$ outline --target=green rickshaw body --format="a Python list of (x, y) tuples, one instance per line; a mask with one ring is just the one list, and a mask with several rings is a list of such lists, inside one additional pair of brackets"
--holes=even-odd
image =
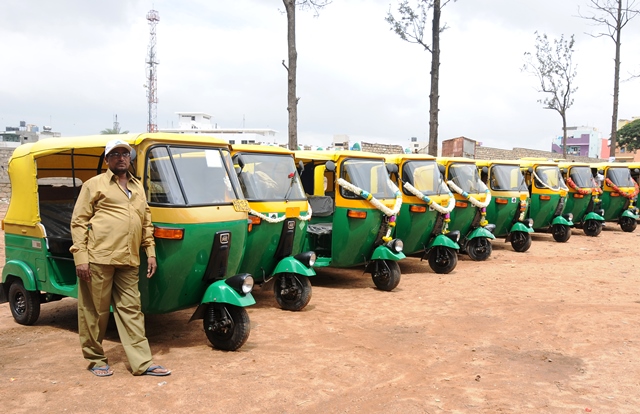
[[(566, 183), (568, 188), (568, 192), (563, 211), (563, 214), (572, 214), (574, 223), (578, 226), (585, 228), (585, 232), (589, 235), (597, 235), (601, 231), (597, 228), (602, 224), (592, 223), (588, 221), (595, 220), (601, 223), (605, 221), (603, 216), (604, 212), (599, 195), (602, 191), (596, 182), (594, 178), (589, 164), (573, 162), (560, 162), (559, 165), (563, 178)], [(594, 228), (593, 234), (589, 234), (589, 229), (584, 227), (585, 224)]]
[(530, 196), (531, 200), (527, 216), (533, 220), (533, 230), (544, 230), (555, 224), (573, 225), (570, 216), (562, 217), (562, 213), (568, 192), (566, 185), (563, 180), (557, 163), (551, 160), (539, 159), (530, 159), (524, 158), (520, 160), (521, 169), (524, 175), (526, 184), (530, 192)]
[(638, 183), (634, 181), (627, 165), (623, 163), (601, 163), (599, 164), (592, 164), (591, 167), (597, 174), (600, 173), (604, 178), (602, 184), (602, 188), (603, 192), (600, 197), (604, 211), (604, 217), (606, 221), (614, 221), (619, 222), (622, 217), (628, 217), (637, 220), (638, 216), (637, 208), (634, 205), (633, 200), (638, 196)]

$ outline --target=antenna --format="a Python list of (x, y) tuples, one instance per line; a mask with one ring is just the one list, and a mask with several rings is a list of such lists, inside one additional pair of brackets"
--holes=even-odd
[(160, 19), (158, 11), (150, 10), (147, 14), (146, 19), (148, 20), (150, 28), (150, 39), (148, 47), (148, 51), (146, 65), (147, 85), (148, 121), (147, 132), (158, 132), (157, 121), (157, 104), (158, 100), (157, 95), (157, 66), (159, 63), (156, 58), (156, 26)]

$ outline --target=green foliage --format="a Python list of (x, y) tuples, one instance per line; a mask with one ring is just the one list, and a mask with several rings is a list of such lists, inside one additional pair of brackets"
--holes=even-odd
[(640, 149), (640, 119), (637, 119), (627, 124), (617, 131), (617, 143), (620, 148), (625, 148), (625, 150), (630, 152), (635, 150)]
[(106, 135), (115, 134), (128, 134), (129, 132), (128, 130), (122, 131), (121, 131), (119, 127), (115, 127), (117, 128), (107, 128), (101, 131), (100, 134)]

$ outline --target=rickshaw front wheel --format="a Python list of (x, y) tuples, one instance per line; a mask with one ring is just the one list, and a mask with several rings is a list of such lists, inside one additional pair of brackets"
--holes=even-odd
[(589, 236), (594, 237), (598, 236), (601, 232), (602, 228), (602, 224), (597, 220), (588, 220), (584, 223), (583, 230), (585, 234), (585, 235)]
[(247, 341), (250, 331), (250, 322), (248, 314), (244, 308), (227, 304), (209, 304), (204, 315), (203, 322), (205, 332), (208, 339), (215, 348), (227, 351), (234, 351), (238, 349)]
[(458, 260), (457, 252), (453, 249), (443, 246), (436, 246), (430, 250), (428, 261), (431, 268), (435, 273), (442, 274), (447, 274), (454, 270), (457, 264)]
[(10, 284), (9, 293), (9, 299), (12, 315), (16, 322), (22, 325), (33, 325), (39, 317), (40, 311), (40, 296), (39, 292), (25, 289), (21, 280), (17, 280)]
[(531, 235), (527, 232), (519, 231), (511, 233), (511, 244), (514, 251), (519, 252), (525, 252), (531, 247), (532, 241)]
[(492, 252), (492, 245), (488, 238), (484, 237), (478, 237), (468, 240), (466, 248), (467, 253), (472, 260), (477, 261), (483, 261), (489, 258)]
[(398, 263), (392, 260), (377, 260), (374, 264), (374, 268), (372, 271), (372, 279), (377, 288), (384, 291), (391, 291), (400, 284), (401, 272)]
[(274, 291), (276, 300), (281, 308), (285, 310), (296, 311), (302, 310), (310, 301), (312, 293), (312, 287), (308, 277), (298, 275), (294, 273), (284, 273), (277, 276), (274, 285)]
[(637, 221), (630, 217), (622, 217), (619, 222), (622, 230), (625, 232), (632, 232), (636, 229), (637, 225)]
[(558, 242), (567, 242), (571, 236), (571, 231), (570, 227), (562, 224), (555, 224), (552, 228), (552, 232), (554, 240)]

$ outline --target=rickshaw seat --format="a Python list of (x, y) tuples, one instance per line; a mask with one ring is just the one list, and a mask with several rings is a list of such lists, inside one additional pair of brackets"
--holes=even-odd
[[(320, 236), (321, 235), (330, 235), (332, 232), (332, 224), (334, 223), (316, 223), (314, 224), (309, 224), (307, 227), (307, 232), (316, 235)], [(314, 213), (315, 215), (315, 210)]]
[(77, 196), (81, 187), (55, 187), (47, 185), (38, 185), (39, 205), (39, 211), (41, 222), (45, 229), (46, 233), (49, 252), (53, 255), (69, 258), (73, 257), (69, 250), (73, 243), (70, 228), (71, 219)]
[(334, 201), (332, 197), (328, 196), (307, 196), (308, 201), (312, 209), (312, 216), (323, 217), (331, 216), (334, 211)]

